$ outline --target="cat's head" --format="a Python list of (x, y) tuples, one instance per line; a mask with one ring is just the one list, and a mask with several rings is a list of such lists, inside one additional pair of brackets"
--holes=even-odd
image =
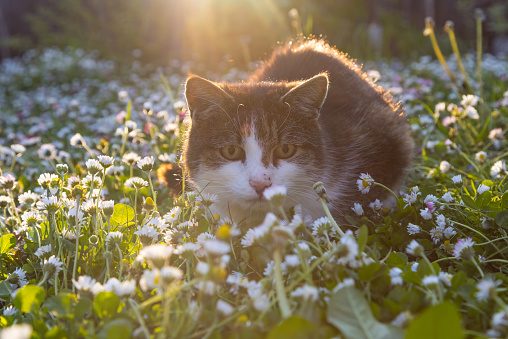
[(255, 211), (268, 209), (268, 204), (263, 197), (263, 190), (273, 185), (284, 185), (287, 189), (287, 205), (305, 204), (309, 199), (317, 200), (312, 187), (323, 167), (324, 152), (322, 138), (317, 120), (328, 91), (328, 79), (326, 74), (320, 74), (308, 80), (299, 82), (215, 83), (193, 75), (187, 80), (185, 93), (190, 113), (191, 121), (185, 142), (184, 153), (184, 162), (187, 175), (200, 191), (218, 195), (220, 201), (216, 206), (222, 217), (232, 216), (237, 219), (248, 216)]

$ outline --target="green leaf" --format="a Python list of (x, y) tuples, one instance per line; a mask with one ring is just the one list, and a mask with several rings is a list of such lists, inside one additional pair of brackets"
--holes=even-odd
[(485, 191), (476, 198), (476, 202), (475, 203), (479, 210), (489, 205), (491, 201), (492, 197), (492, 193), (489, 191)]
[(286, 319), (268, 333), (267, 339), (311, 339), (315, 337), (317, 330), (317, 326), (313, 323), (303, 318), (293, 316)]
[(74, 305), (77, 301), (76, 295), (68, 293), (61, 293), (57, 295), (50, 298), (45, 302), (44, 307), (47, 307), (52, 314), (57, 317), (66, 317), (73, 318), (73, 311)]
[(0, 254), (7, 254), (10, 250), (14, 248), (16, 244), (16, 240), (14, 234), (4, 234), (0, 239)]
[(107, 318), (117, 313), (120, 302), (120, 298), (112, 292), (100, 292), (95, 298), (93, 306), (95, 311), (100, 318)]
[(464, 338), (465, 335), (462, 326), (460, 317), (455, 305), (449, 302), (446, 302), (441, 304), (435, 305), (428, 308), (424, 311), (410, 323), (406, 335), (406, 339), (459, 339)]
[(401, 269), (404, 269), (408, 260), (406, 255), (404, 253), (396, 252), (391, 252), (389, 256), (386, 261), (387, 264), (397, 267)]
[(496, 224), (504, 228), (508, 228), (508, 210), (505, 210), (498, 213), (495, 218)]
[(120, 225), (126, 224), (127, 222), (131, 221), (134, 217), (134, 209), (130, 206), (123, 204), (119, 203), (114, 205), (114, 212), (111, 218), (113, 220)]
[(0, 284), (0, 298), (5, 299), (10, 297), (12, 293), (12, 288), (10, 284), (6, 281), (2, 281)]
[(478, 209), (476, 204), (471, 196), (464, 194), (461, 197), (464, 203), (469, 207), (473, 209)]
[(26, 285), (18, 291), (14, 299), (13, 303), (16, 308), (22, 312), (27, 313), (34, 309), (38, 310), (43, 302), (45, 294), (45, 290), (41, 287), (34, 285)]
[(107, 323), (102, 327), (97, 336), (100, 339), (121, 339), (130, 338), (132, 333), (132, 323), (125, 319), (116, 319)]
[(358, 235), (358, 246), (360, 254), (362, 252), (367, 242), (368, 238), (368, 229), (366, 225), (362, 225), (359, 230)]
[(208, 232), (210, 224), (209, 223), (205, 218), (203, 218), (198, 222), (198, 226), (196, 230), (196, 235), (203, 234), (201, 233)]
[(378, 263), (378, 262), (374, 262), (362, 267), (359, 272), (358, 275), (361, 280), (365, 281), (369, 281), (373, 279), (379, 271), (380, 267), (381, 269), (381, 264)]
[(328, 322), (335, 326), (346, 338), (351, 339), (375, 338), (378, 339), (394, 339), (403, 338), (404, 333), (402, 329), (389, 325), (381, 323), (375, 319), (367, 302), (361, 292), (352, 287), (346, 287), (341, 289), (331, 296), (328, 306), (327, 317)]

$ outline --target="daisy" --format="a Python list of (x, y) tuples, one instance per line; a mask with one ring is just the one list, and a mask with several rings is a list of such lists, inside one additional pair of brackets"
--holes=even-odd
[(141, 189), (145, 187), (148, 187), (148, 182), (138, 177), (134, 177), (125, 181), (125, 187), (139, 189)]
[(287, 194), (287, 190), (285, 186), (277, 185), (272, 185), (264, 190), (263, 195), (266, 200), (270, 201), (270, 202), (273, 206), (278, 207), (282, 206), (285, 200)]
[(496, 178), (500, 178), (507, 174), (506, 165), (506, 164), (504, 160), (498, 160), (491, 168), (490, 173), (491, 177)]
[(451, 166), (449, 162), (447, 161), (442, 161), (439, 166), (441, 172), (444, 173), (448, 172), (450, 170)]
[(304, 300), (317, 301), (319, 297), (319, 292), (317, 288), (306, 284), (302, 286), (295, 289), (295, 290), (291, 292), (291, 296), (294, 297), (300, 297)]
[(420, 227), (414, 224), (410, 223), (408, 223), (407, 228), (408, 234), (412, 235), (417, 234), (421, 231)]
[(495, 281), (490, 278), (486, 278), (479, 281), (476, 286), (478, 290), (474, 293), (475, 297), (478, 301), (482, 301), (487, 299), (492, 296), (496, 294), (496, 289), (502, 282), (501, 280), (497, 280)]
[(228, 316), (232, 314), (234, 310), (234, 308), (228, 303), (224, 301), (219, 299), (216, 304), (216, 310), (220, 313), (225, 316)]
[(137, 166), (142, 170), (146, 172), (150, 172), (152, 170), (153, 166), (155, 160), (153, 156), (149, 156), (137, 161)]
[(174, 247), (163, 244), (152, 244), (154, 245), (145, 246), (140, 252), (136, 260), (140, 262), (145, 261), (150, 261), (155, 267), (160, 269), (164, 266), (167, 261), (168, 263), (174, 251)]
[(487, 155), (487, 153), (483, 151), (481, 151), (475, 154), (475, 159), (478, 163), (483, 164), (485, 162)]
[(458, 260), (462, 259), (467, 260), (473, 260), (474, 255), (474, 251), (473, 246), (475, 243), (470, 237), (463, 239), (458, 239), (456, 244), (454, 245), (453, 254)]
[(453, 183), (458, 184), (462, 183), (462, 177), (459, 173), (459, 175), (454, 176), (451, 178)]
[(361, 173), (360, 177), (361, 178), (356, 181), (359, 191), (363, 192), (361, 193), (363, 194), (367, 194), (370, 190), (371, 187), (374, 182), (373, 178), (367, 173), (368, 174), (362, 173)]
[(138, 162), (141, 159), (139, 155), (131, 152), (132, 153), (125, 153), (122, 158), (122, 161), (127, 164), (127, 165), (132, 166)]
[(364, 214), (364, 211), (361, 204), (357, 203), (354, 203), (354, 207), (351, 207), (351, 208), (355, 213), (356, 215), (360, 216)]
[(176, 206), (171, 209), (169, 213), (165, 214), (163, 217), (165, 222), (169, 224), (173, 222), (177, 221), (180, 215), (181, 211), (180, 207)]
[(98, 157), (98, 161), (102, 167), (106, 169), (112, 166), (114, 162), (114, 158), (109, 156), (103, 155), (99, 155)]
[(38, 155), (41, 159), (49, 161), (54, 160), (57, 156), (57, 151), (56, 147), (52, 144), (43, 144), (39, 149), (37, 152)]
[(118, 232), (109, 232), (107, 236), (106, 237), (106, 243), (113, 245), (121, 243), (123, 236), (123, 234), (124, 233), (116, 231)]
[(417, 241), (413, 239), (407, 247), (406, 249), (406, 253), (416, 256), (421, 256), (423, 253), (423, 248)]
[(49, 257), (49, 259), (45, 259), (42, 264), (42, 268), (43, 272), (48, 272), (50, 276), (58, 273), (63, 270), (62, 267), (63, 264), (61, 260), (53, 255), (53, 256)]

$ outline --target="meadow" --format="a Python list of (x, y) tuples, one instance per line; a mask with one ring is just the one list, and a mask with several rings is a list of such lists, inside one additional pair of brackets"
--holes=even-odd
[[(180, 182), (163, 185), (156, 174), (172, 173), (181, 161), (179, 151), (187, 114), (182, 88), (187, 72), (201, 69), (199, 64), (174, 60), (166, 69), (135, 62), (127, 66), (98, 58), (94, 53), (70, 48), (29, 51), (21, 58), (4, 60), (0, 66), (0, 215), (0, 260), (1, 338), (423, 338), (506, 337), (508, 333), (508, 192), (506, 161), (508, 150), (505, 132), (508, 121), (508, 60), (492, 56), (468, 54), (459, 60), (453, 55), (440, 62), (426, 56), (407, 64), (392, 62), (367, 63), (363, 70), (402, 103), (411, 126), (417, 151), (404, 187), (398, 192), (387, 192), (397, 197), (397, 206), (390, 210), (378, 200), (363, 206), (352, 203), (353, 215), (345, 224), (337, 224), (326, 209), (326, 187), (316, 185), (316, 199), (321, 199), (327, 216), (313, 221), (301, 214), (298, 206), (279, 214), (285, 190), (267, 192), (274, 209), (258, 225), (238, 224), (213, 212), (218, 197), (194, 192)], [(206, 74), (214, 80), (238, 81), (246, 78), (246, 71), (231, 69), (220, 74)], [(358, 188), (366, 194), (377, 178), (358, 177)], [(450, 73), (442, 70), (445, 61)]]

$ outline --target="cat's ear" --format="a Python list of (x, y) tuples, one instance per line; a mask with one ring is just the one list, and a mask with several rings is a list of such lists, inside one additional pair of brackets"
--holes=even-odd
[(281, 102), (286, 102), (292, 107), (296, 108), (300, 111), (307, 114), (312, 118), (319, 118), (319, 112), (326, 98), (328, 90), (328, 78), (325, 72), (307, 80), (293, 88), (281, 98)]
[(223, 108), (225, 103), (232, 100), (232, 97), (228, 94), (215, 83), (195, 75), (191, 75), (186, 81), (185, 90), (185, 95), (192, 119), (194, 120), (196, 116), (196, 113), (207, 111), (214, 108)]

